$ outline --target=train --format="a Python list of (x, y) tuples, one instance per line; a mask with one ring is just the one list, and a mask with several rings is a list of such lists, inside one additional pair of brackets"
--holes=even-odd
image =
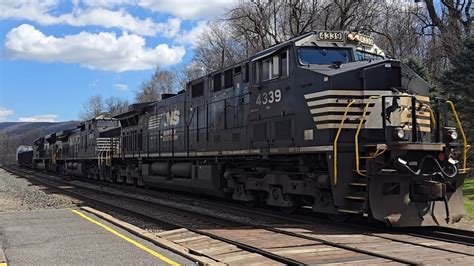
[(422, 226), (440, 226), (457, 222), (464, 216), (462, 187), (470, 170), (467, 164), (468, 143), (453, 102), (440, 98), (430, 98), (430, 86), (402, 61), (388, 58), (371, 37), (358, 32), (338, 31), (313, 31), (292, 38), (255, 54), (241, 62), (188, 82), (185, 89), (175, 94), (163, 94), (160, 101), (132, 104), (117, 115), (104, 114), (82, 122), (75, 128), (49, 134), (34, 141), (31, 167), (84, 178), (205, 195), (242, 202), (248, 206), (263, 205), (276, 207), (287, 213), (305, 207), (339, 220), (355, 217), (363, 217), (395, 227)]
[(18, 147), (16, 153), (16, 160), (18, 165), (31, 168), (33, 165), (33, 147), (28, 145), (22, 145)]

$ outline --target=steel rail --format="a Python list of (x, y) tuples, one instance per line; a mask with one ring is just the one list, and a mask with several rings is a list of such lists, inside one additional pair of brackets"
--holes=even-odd
[[(422, 233), (418, 230), (409, 232), (403, 228), (379, 228), (372, 226), (350, 223), (351, 231), (347, 230), (347, 223), (335, 222), (328, 223), (328, 219), (319, 218), (312, 216), (303, 216), (294, 214), (282, 216), (281, 213), (261, 208), (245, 208), (230, 202), (218, 202), (211, 200), (207, 200), (200, 197), (185, 196), (178, 194), (160, 191), (154, 191), (151, 194), (148, 190), (147, 196), (165, 196), (175, 200), (176, 194), (181, 199), (188, 200), (194, 203), (198, 202), (205, 205), (234, 210), (237, 211), (272, 218), (304, 224), (323, 223), (336, 229), (346, 232), (355, 232), (369, 236), (389, 240), (396, 242), (414, 245), (427, 248), (470, 256), (474, 256), (473, 254), (441, 247), (429, 245), (421, 243), (411, 242), (407, 240), (398, 239), (394, 237), (378, 235), (381, 233), (394, 233), (398, 234), (402, 233), (416, 237), (470, 246), (474, 246), (474, 232), (446, 227), (425, 227), (421, 228), (427, 233)], [(98, 180), (78, 178), (73, 178), (77, 181), (109, 186), (128, 193), (140, 192), (142, 195), (146, 190), (140, 188), (130, 187)], [(450, 230), (450, 235), (469, 235), (472, 237), (464, 237), (462, 242), (460, 237), (456, 240), (445, 236), (449, 234), (435, 236), (428, 234), (428, 230), (441, 230), (441, 228), (445, 231)], [(65, 176), (55, 173), (40, 173), (63, 178)], [(371, 233), (366, 232), (371, 230)], [(141, 199), (133, 198), (137, 200)]]
[[(448, 252), (470, 256), (474, 256), (472, 253), (465, 252), (421, 243), (411, 242), (407, 240), (398, 239), (394, 237), (378, 235), (381, 233), (394, 233), (398, 234), (402, 233), (416, 237), (471, 246), (473, 245), (474, 232), (450, 228), (446, 227), (442, 227), (445, 230), (450, 230), (451, 234), (456, 234), (461, 235), (465, 233), (471, 233), (472, 238), (464, 238), (464, 240), (470, 240), (470, 242), (465, 241), (455, 240), (441, 236), (431, 236), (426, 233), (417, 232), (413, 231), (409, 232), (404, 229), (396, 228), (384, 229), (358, 224), (350, 223), (351, 231), (347, 230), (347, 223), (333, 223), (329, 224), (327, 219), (319, 218), (313, 216), (287, 215), (283, 216), (279, 213), (267, 209), (257, 208), (248, 209), (232, 203), (226, 203), (207, 200), (200, 198), (187, 195), (185, 196), (178, 194), (179, 198), (211, 206), (239, 211), (266, 217), (279, 219), (283, 221), (288, 221), (305, 224), (323, 223), (334, 228), (346, 232), (356, 232), (368, 236), (375, 237), (396, 242), (418, 246)], [(122, 185), (96, 180), (75, 178), (75, 180), (88, 183), (93, 183), (110, 186), (116, 189), (122, 190), (129, 193), (138, 192), (142, 193), (146, 190), (140, 188), (128, 187)], [(175, 200), (176, 194), (173, 193), (153, 191), (154, 193), (147, 192), (147, 196), (161, 196), (165, 195)], [(43, 173), (45, 174), (55, 176), (62, 178), (64, 176), (54, 173)], [(441, 227), (435, 227), (433, 228), (420, 228), (426, 231), (432, 229), (440, 230)], [(148, 200), (144, 202), (150, 203)], [(371, 230), (371, 233), (366, 232)]]
[[(334, 242), (329, 241), (315, 237), (300, 234), (266, 226), (242, 222), (240, 222), (231, 221), (242, 226), (257, 228), (270, 231), (281, 234), (313, 241), (326, 245), (354, 252), (397, 262), (410, 265), (419, 265), (419, 262), (404, 259), (367, 250), (357, 248)], [(201, 234), (235, 245), (244, 250), (260, 254), (268, 258), (290, 265), (301, 265), (303, 263), (254, 247), (247, 245), (243, 243), (226, 238), (221, 237), (217, 235), (199, 230), (186, 227), (185, 228), (196, 233)], [(141, 202), (150, 205), (160, 205), (160, 208), (164, 205), (159, 203), (115, 193), (111, 192), (70, 183), (66, 181), (54, 180), (54, 182), (64, 183), (70, 186), (75, 186), (81, 189), (83, 189), (113, 196), (125, 197), (128, 199)], [(171, 208), (181, 212), (187, 212), (193, 215), (197, 215), (210, 217), (213, 219), (219, 219), (228, 223), (229, 219), (220, 218), (188, 210), (180, 209), (182, 208), (166, 205), (163, 206), (166, 208)], [(159, 223), (163, 220), (143, 214), (138, 214), (141, 216), (145, 216), (147, 220), (152, 221), (156, 218)], [(125, 208), (126, 212), (131, 213), (136, 213), (136, 211), (130, 210)], [(71, 192), (66, 188), (59, 188), (66, 192)], [(55, 186), (46, 182), (46, 186)], [(35, 178), (31, 178), (36, 181), (43, 183)], [(183, 227), (182, 225), (174, 224), (171, 225), (177, 225)], [(49, 175), (48, 173), (44, 173), (42, 174)], [(106, 203), (104, 204), (108, 205), (111, 203)]]
[[(155, 207), (158, 203), (129, 197), (98, 189), (87, 187), (78, 186), (65, 181), (54, 180), (52, 181), (69, 185), (67, 188), (52, 184), (37, 177), (32, 177), (32, 173), (25, 173), (30, 176), (20, 175), (28, 179), (33, 180), (46, 186), (62, 191), (63, 193), (82, 200), (86, 202), (90, 202), (94, 205), (100, 206), (104, 208), (116, 211), (121, 213), (138, 217), (146, 221), (155, 223), (159, 225), (164, 225), (169, 228), (174, 229), (181, 227), (195, 233), (207, 236), (238, 247), (243, 250), (259, 254), (275, 261), (289, 265), (303, 265), (304, 263), (282, 256), (242, 243), (210, 233), (180, 225), (176, 223), (171, 223), (164, 220), (117, 205), (89, 197), (77, 192), (71, 191), (71, 186), (77, 186), (77, 188), (117, 197), (125, 197), (129, 200), (141, 201), (142, 202), (148, 204), (152, 203)], [(182, 212), (189, 212), (196, 216), (197, 215), (205, 216), (204, 214), (178, 208), (176, 208), (166, 205), (160, 205), (160, 207), (169, 208), (181, 211)], [(8, 169), (8, 171), (18, 175), (22, 170), (14, 170)], [(222, 219), (210, 216), (213, 219), (219, 219), (229, 224), (229, 220)], [(239, 224), (241, 223), (233, 222)]]

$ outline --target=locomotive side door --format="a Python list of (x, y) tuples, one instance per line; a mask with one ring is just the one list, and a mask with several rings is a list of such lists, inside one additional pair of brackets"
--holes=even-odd
[(250, 88), (250, 107), (249, 118), (250, 122), (249, 129), (249, 142), (251, 148), (258, 148), (268, 153), (270, 148), (275, 147), (287, 147), (294, 144), (294, 119), (290, 108), (287, 104), (286, 98), (290, 97), (289, 90), (289, 79), (288, 58), (289, 54), (287, 49), (283, 49), (272, 53), (259, 59), (254, 59), (252, 66), (253, 84)]

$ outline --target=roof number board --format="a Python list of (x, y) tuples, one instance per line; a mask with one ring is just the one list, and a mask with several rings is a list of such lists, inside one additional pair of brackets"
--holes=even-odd
[(321, 41), (336, 41), (340, 42), (344, 41), (344, 36), (342, 32), (335, 32), (322, 31), (318, 32), (318, 39)]

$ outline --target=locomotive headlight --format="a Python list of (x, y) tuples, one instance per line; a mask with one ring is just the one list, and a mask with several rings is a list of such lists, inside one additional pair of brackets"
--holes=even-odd
[(453, 141), (458, 139), (458, 133), (456, 129), (452, 129), (448, 131), (448, 135), (451, 140), (453, 140)]
[(404, 138), (405, 137), (405, 133), (403, 129), (399, 127), (398, 127), (394, 129), (394, 136), (400, 140)]

